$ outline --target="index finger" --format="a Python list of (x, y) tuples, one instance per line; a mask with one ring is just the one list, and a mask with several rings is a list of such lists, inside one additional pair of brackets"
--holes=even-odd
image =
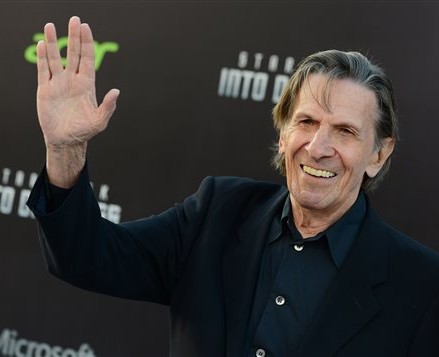
[(48, 63), (46, 51), (46, 45), (44, 41), (39, 41), (37, 44), (37, 66), (38, 80), (38, 84), (41, 85), (50, 80), (51, 76)]

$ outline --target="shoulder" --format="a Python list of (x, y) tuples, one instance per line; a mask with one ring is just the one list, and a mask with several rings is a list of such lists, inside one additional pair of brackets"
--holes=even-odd
[(284, 186), (273, 182), (261, 181), (245, 177), (223, 176), (209, 176), (204, 178), (200, 186), (201, 191), (207, 189), (213, 193), (215, 195), (231, 196), (229, 195), (246, 196), (250, 195), (263, 196), (273, 194), (283, 194), (287, 192), (287, 188)]
[(275, 208), (287, 195), (288, 191), (285, 186), (270, 182), (256, 180), (244, 177), (220, 176), (210, 177), (204, 178), (195, 196), (201, 201), (206, 202), (208, 207), (216, 214), (233, 215), (241, 215), (244, 210), (249, 214), (256, 209), (263, 209), (270, 210)]
[(399, 256), (399, 259), (405, 261), (409, 266), (411, 262), (417, 262), (416, 266), (410, 267), (415, 270), (420, 267), (427, 269), (437, 277), (439, 283), (439, 253), (392, 227), (386, 224), (390, 239), (390, 252), (395, 258)]
[(439, 294), (439, 254), (435, 251), (396, 229), (384, 223), (384, 228), (387, 232), (388, 251), (390, 266), (390, 273), (393, 278), (398, 280), (410, 289), (421, 291), (430, 291), (434, 294)]
[(382, 221), (373, 208), (368, 204), (366, 220), (364, 226), (364, 230), (366, 241), (366, 251), (369, 256), (380, 256), (388, 262), (389, 273), (391, 278), (409, 289), (419, 287), (417, 288), (439, 291), (439, 254), (434, 250), (429, 248), (412, 238)]
[(369, 236), (375, 236), (375, 238), (370, 237), (372, 242), (377, 245), (378, 250), (381, 244), (387, 242), (389, 247), (390, 257), (402, 259), (407, 259), (419, 261), (420, 264), (433, 265), (437, 266), (438, 268), (436, 272), (439, 277), (439, 253), (430, 248), (429, 248), (397, 229), (388, 224), (381, 219), (368, 200), (367, 203), (367, 211), (365, 223), (365, 227)]

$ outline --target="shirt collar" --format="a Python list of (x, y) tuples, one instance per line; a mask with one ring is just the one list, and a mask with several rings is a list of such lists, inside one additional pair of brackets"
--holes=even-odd
[(326, 238), (328, 242), (330, 253), (334, 262), (339, 269), (344, 261), (358, 234), (365, 217), (366, 211), (366, 198), (364, 193), (360, 192), (356, 201), (346, 213), (336, 222), (324, 231), (311, 238), (303, 239), (294, 224), (292, 211), (289, 194), (287, 196), (282, 211), (280, 219), (277, 219), (272, 226), (272, 230), (269, 235), (268, 243), (273, 242), (281, 237), (283, 232), (289, 230), (292, 237), (292, 244), (307, 244), (310, 242)]

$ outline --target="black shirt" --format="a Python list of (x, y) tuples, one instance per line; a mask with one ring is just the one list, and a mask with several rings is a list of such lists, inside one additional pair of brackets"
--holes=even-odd
[(267, 241), (262, 260), (259, 280), (253, 304), (251, 320), (249, 327), (249, 340), (251, 348), (248, 352), (248, 356), (289, 356), (296, 351), (301, 339), (309, 328), (318, 309), (339, 269), (343, 264), (364, 220), (366, 209), (365, 195), (361, 193), (354, 204), (339, 221), (324, 231), (311, 238), (303, 239), (295, 227), (289, 196), (285, 202), (282, 212), (276, 215), (268, 234)]

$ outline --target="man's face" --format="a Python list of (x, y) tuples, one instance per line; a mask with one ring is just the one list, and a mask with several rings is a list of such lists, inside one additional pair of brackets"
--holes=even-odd
[(292, 116), (281, 132), (279, 144), (279, 152), (285, 155), (287, 183), (294, 208), (300, 208), (330, 215), (342, 215), (355, 202), (361, 186), (364, 174), (374, 178), (393, 149), (393, 139), (385, 139), (381, 149), (375, 147), (375, 127), (377, 108), (377, 99), (372, 91), (349, 79), (333, 80), (325, 92), (328, 76), (313, 73), (304, 83), (299, 94)]

